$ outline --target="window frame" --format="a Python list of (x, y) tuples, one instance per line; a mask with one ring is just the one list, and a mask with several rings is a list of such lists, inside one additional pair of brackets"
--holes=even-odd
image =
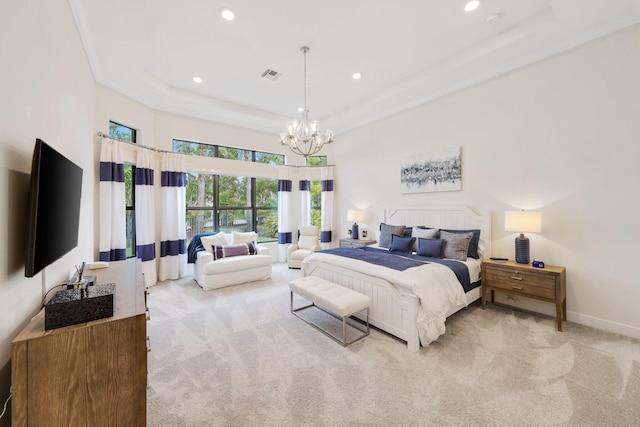
[[(124, 163), (125, 173), (125, 214), (126, 258), (133, 258), (137, 256), (136, 226), (135, 213), (135, 198), (136, 184), (135, 180), (136, 172), (136, 164)], [(137, 143), (137, 129), (127, 126), (113, 120), (109, 120), (109, 137), (123, 141), (135, 144)], [(131, 205), (126, 196), (126, 189), (129, 179), (131, 188)], [(124, 128), (128, 130), (128, 135), (122, 133), (117, 130), (120, 128)], [(132, 215), (132, 222), (127, 221), (128, 215)], [(129, 167), (131, 171), (130, 175), (126, 172)], [(127, 237), (131, 236), (131, 240)]]

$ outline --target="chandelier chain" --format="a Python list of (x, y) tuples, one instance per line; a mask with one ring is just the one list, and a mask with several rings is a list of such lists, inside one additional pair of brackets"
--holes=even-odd
[(307, 110), (307, 53), (308, 49), (305, 45), (305, 47), (303, 47), (304, 59), (304, 110)]

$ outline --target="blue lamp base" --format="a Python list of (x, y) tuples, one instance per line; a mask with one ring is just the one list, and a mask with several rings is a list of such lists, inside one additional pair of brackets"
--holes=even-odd
[(354, 222), (354, 223), (352, 226), (352, 231), (351, 238), (356, 240), (359, 239), (359, 229), (358, 224)]
[(519, 236), (515, 238), (515, 259), (517, 263), (529, 264), (530, 260), (530, 251), (529, 240), (522, 232)]

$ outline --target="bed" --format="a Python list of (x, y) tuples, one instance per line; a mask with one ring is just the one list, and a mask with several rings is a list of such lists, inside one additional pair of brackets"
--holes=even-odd
[[(406, 342), (409, 350), (418, 351), (421, 345), (426, 346), (444, 332), (444, 319), (480, 298), (480, 285), (465, 292), (458, 281), (454, 290), (450, 277), (457, 278), (451, 272), (445, 273), (441, 264), (428, 262), (438, 267), (418, 266), (402, 271), (395, 270), (356, 259), (321, 251), (308, 257), (302, 263), (302, 275), (320, 277), (367, 295), (371, 298), (370, 324)], [(481, 259), (490, 256), (491, 217), (489, 212), (479, 214), (465, 206), (438, 206), (434, 207), (413, 207), (384, 210), (384, 223), (389, 225), (422, 226), (436, 229), (457, 230), (479, 230), (478, 249), (479, 259), (468, 258), (471, 280), (479, 284)], [(439, 323), (434, 331), (428, 324)], [(385, 249), (371, 248), (380, 252)], [(472, 275), (477, 274), (477, 281)]]

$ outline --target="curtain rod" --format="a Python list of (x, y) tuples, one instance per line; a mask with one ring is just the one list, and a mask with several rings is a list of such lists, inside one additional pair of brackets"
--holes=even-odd
[(113, 140), (119, 141), (130, 145), (135, 147), (147, 149), (155, 152), (164, 153), (177, 154), (186, 155), (188, 156), (190, 154), (180, 153), (176, 153), (172, 151), (163, 150), (151, 147), (149, 147), (128, 141), (123, 140), (118, 138), (115, 138), (109, 135), (102, 132), (97, 132), (97, 136), (104, 138), (107, 138)]
[[(136, 147), (147, 149), (156, 152), (161, 153), (178, 154), (186, 156), (197, 156), (196, 154), (178, 153), (171, 151), (164, 150), (151, 147), (144, 146), (139, 144), (117, 138), (112, 137), (108, 134), (101, 132), (97, 132), (97, 136), (110, 139), (119, 141), (130, 145)], [(333, 167), (334, 165), (315, 166), (297, 165), (271, 165), (274, 166), (284, 166), (294, 168), (304, 168), (327, 167)]]

